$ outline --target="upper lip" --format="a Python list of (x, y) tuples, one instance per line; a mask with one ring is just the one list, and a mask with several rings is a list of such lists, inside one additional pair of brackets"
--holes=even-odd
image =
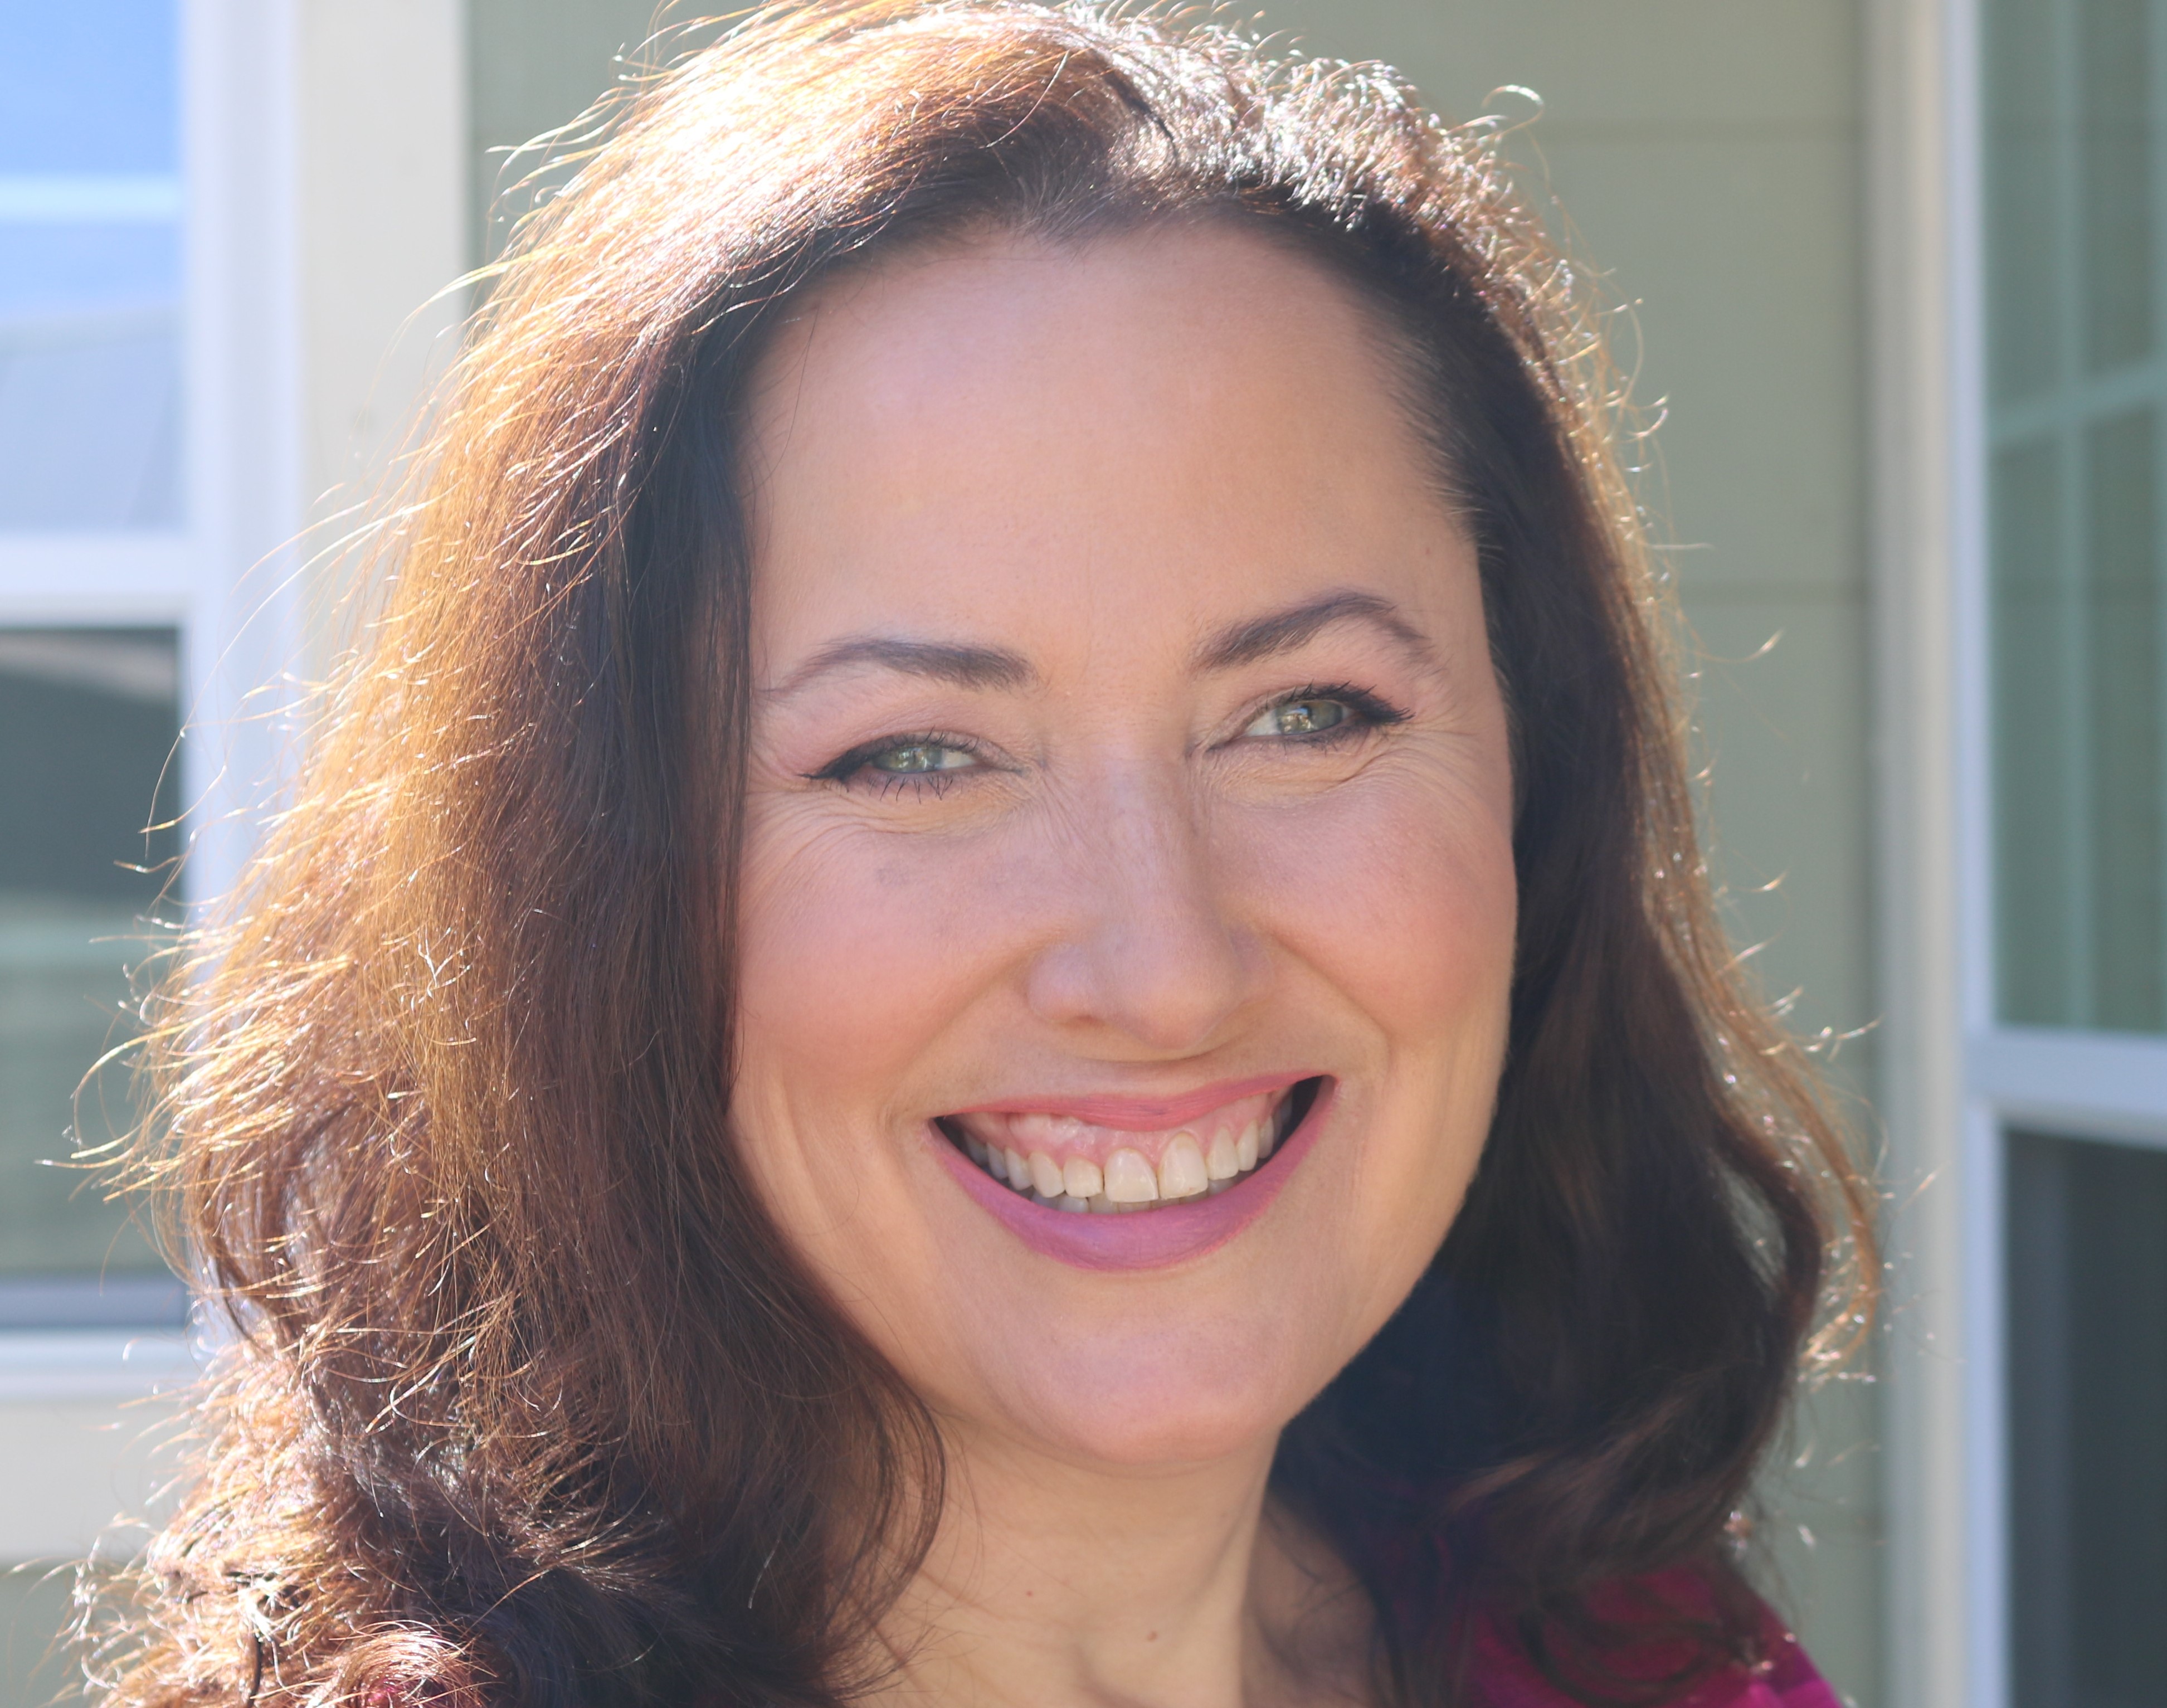
[(952, 1116), (985, 1113), (1038, 1113), (1068, 1117), (1097, 1127), (1142, 1132), (1163, 1131), (1196, 1119), (1240, 1098), (1284, 1090), (1319, 1075), (1313, 1070), (1295, 1070), (1215, 1082), (1189, 1091), (1158, 1097), (1126, 1096), (1103, 1093), (1073, 1095), (1035, 1093), (994, 1099), (946, 1111)]

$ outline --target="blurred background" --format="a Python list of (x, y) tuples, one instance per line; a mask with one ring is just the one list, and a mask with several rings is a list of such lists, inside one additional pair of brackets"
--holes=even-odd
[[(1846, 1699), (1864, 1708), (2156, 1708), (2167, 1696), (2167, 600), (2160, 586), (2167, 448), (2167, 0), (1280, 0), (1253, 15), (1320, 54), (1392, 61), (1452, 120), (1501, 115), (1523, 180), (1592, 280), (1645, 426), (1640, 490), (1687, 613), (1709, 842), (1738, 946), (1825, 1053), (1887, 1188), (1889, 1312), (1854, 1368), (1812, 1394), (1762, 1490), (1765, 1578)], [(128, 975), (190, 901), (220, 893), (278, 776), (280, 684), (320, 665), (341, 561), (293, 542), (335, 538), (469, 305), (453, 283), (505, 241), (528, 140), (568, 122), (624, 75), (654, 20), (651, 0), (0, 0), (0, 1708), (66, 1697), (66, 1568), (156, 1495), (162, 1398), (189, 1374), (183, 1294), (126, 1217), (58, 1161), (127, 1124), (125, 1076), (77, 1084), (128, 1032)]]

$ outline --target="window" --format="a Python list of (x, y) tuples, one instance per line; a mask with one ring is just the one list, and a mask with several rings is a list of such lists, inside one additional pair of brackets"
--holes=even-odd
[(67, 1156), (123, 1132), (134, 1118), (126, 1073), (84, 1076), (130, 1031), (127, 965), (147, 953), (186, 799), (177, 757), (189, 628), (199, 619), (202, 540), (190, 530), (187, 367), (188, 245), (177, 0), (0, 0), (0, 1332), (177, 1324), (185, 1298), (149, 1244)]
[(2167, 1653), (2157, 1612), (2167, 1594), (2167, 331), (2166, 7), (2159, 0), (1983, 0), (1980, 23), (1984, 188), (1987, 747), (1993, 869), (1984, 999), (1967, 1058), (1995, 1179), (1968, 1237), (1995, 1255), (1996, 1346), (1972, 1343), (2000, 1371), (1997, 1419), (1974, 1421), (1982, 1440), (1999, 1440), (2002, 1609), (1992, 1615), (2006, 1708), (2117, 1708), (2156, 1699)]
[(2154, 1700), (2167, 1669), (2167, 1626), (2158, 1616), (2161, 1584), (2167, 1582), (2167, 1455), (2161, 1451), (2167, 1396), (2167, 1151), (2016, 1132), (2009, 1134), (2006, 1259), (2010, 1367), (2024, 1377), (2011, 1387), (2012, 1696), (2016, 1704), (2116, 1708)]
[(2167, 615), (2159, 564), (2167, 370), (2162, 370), (2154, 125), (2158, 17), (2152, 0), (1997, 0), (1989, 19), (1991, 571), (1995, 624), (1998, 1007), (2008, 1023), (2122, 1032), (2167, 1032), (2167, 750), (2162, 741)]
[(0, 528), (59, 530), (172, 528), (182, 511), (181, 295), (183, 205), (177, 98), (177, 13), (173, 0), (109, 0), (65, 5), (9, 0), (0, 7)]
[[(152, 1319), (178, 1315), (179, 1292), (146, 1240), (79, 1171), (51, 1166), (72, 1130), (83, 1144), (101, 1144), (133, 1118), (125, 1072), (97, 1076), (77, 1099), (77, 1083), (107, 1050), (128, 1038), (130, 984), (125, 968), (155, 940), (161, 888), (177, 848), (177, 783), (171, 763), (177, 734), (178, 658), (172, 629), (0, 628), (0, 797), (9, 807), (0, 824), (0, 1326), (55, 1326), (128, 1317)], [(103, 1280), (96, 1289), (68, 1283), (89, 1271)]]

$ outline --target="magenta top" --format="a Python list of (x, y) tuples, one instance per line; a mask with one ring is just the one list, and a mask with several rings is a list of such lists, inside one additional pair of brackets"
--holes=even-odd
[[(1719, 1673), (1666, 1705), (1666, 1708), (1842, 1708), (1835, 1693), (1817, 1672), (1793, 1636), (1771, 1612), (1765, 1612), (1761, 1662), (1752, 1668), (1735, 1668)], [(1490, 1621), (1477, 1627), (1472, 1673), (1485, 1708), (1575, 1708), (1575, 1700), (1550, 1683), (1514, 1642)], [(1687, 1573), (1664, 1573), (1640, 1583), (1690, 1604), (1702, 1599)], [(1650, 1678), (1673, 1669), (1683, 1655), (1673, 1658), (1657, 1643), (1644, 1655), (1635, 1657), (1634, 1672), (1645, 1665)]]

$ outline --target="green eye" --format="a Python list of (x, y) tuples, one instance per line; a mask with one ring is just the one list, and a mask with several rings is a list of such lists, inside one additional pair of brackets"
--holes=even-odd
[(915, 775), (966, 769), (976, 762), (972, 756), (964, 750), (945, 743), (920, 741), (884, 749), (868, 756), (865, 762), (870, 769), (892, 775)]
[(1245, 736), (1293, 737), (1320, 734), (1343, 724), (1349, 717), (1349, 708), (1340, 700), (1322, 697), (1309, 697), (1285, 702), (1267, 708), (1242, 732)]

